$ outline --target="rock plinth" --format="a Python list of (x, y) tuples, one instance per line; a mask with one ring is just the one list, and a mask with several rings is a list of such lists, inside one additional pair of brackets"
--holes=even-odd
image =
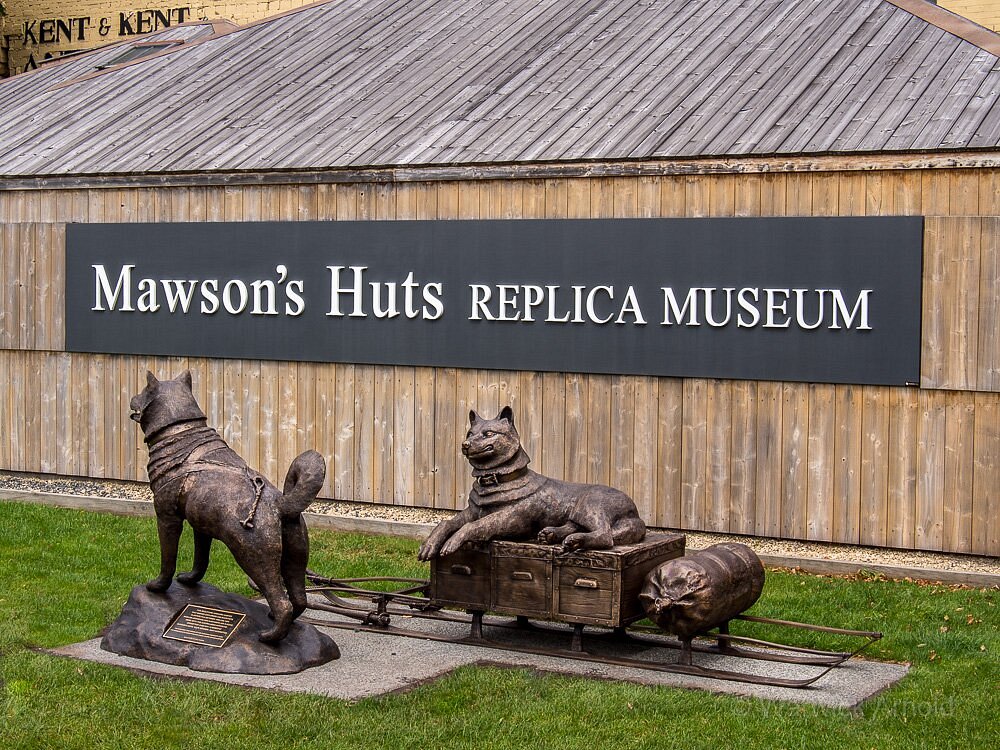
[[(164, 593), (153, 593), (141, 585), (133, 589), (121, 614), (108, 628), (101, 642), (101, 649), (125, 656), (187, 667), (195, 671), (257, 675), (290, 674), (340, 658), (339, 648), (333, 640), (310, 624), (294, 621), (287, 637), (274, 645), (258, 641), (259, 633), (273, 626), (267, 605), (236, 594), (226, 593), (204, 582), (189, 587), (174, 582)], [(230, 612), (237, 612), (247, 615), (222, 647), (165, 638), (163, 634), (168, 625), (189, 604)]]

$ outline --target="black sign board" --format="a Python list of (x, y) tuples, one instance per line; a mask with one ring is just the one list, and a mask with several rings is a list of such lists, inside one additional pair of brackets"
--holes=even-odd
[(246, 617), (245, 613), (192, 604), (188, 604), (169, 622), (163, 633), (164, 638), (220, 648), (225, 645)]
[(919, 377), (923, 224), (920, 217), (778, 218), (97, 224), (71, 224), (67, 231), (66, 332), (69, 351), (481, 368), (870, 384), (915, 384)]

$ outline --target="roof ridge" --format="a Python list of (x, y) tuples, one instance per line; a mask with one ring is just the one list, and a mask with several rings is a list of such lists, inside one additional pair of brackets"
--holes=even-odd
[(884, 0), (892, 5), (976, 46), (995, 56), (1000, 57), (1000, 35), (964, 17), (926, 0)]

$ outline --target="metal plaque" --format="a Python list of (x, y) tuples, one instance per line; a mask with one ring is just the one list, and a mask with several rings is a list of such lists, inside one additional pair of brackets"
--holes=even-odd
[(246, 617), (244, 613), (219, 609), (188, 603), (166, 627), (163, 634), (165, 638), (219, 648), (225, 645)]

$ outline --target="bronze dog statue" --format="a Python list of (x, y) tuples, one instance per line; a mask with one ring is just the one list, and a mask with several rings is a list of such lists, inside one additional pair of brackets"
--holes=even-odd
[(631, 498), (621, 491), (602, 485), (572, 483), (546, 477), (526, 468), (530, 460), (522, 447), (514, 423), (513, 413), (509, 405), (494, 419), (483, 419), (474, 411), (470, 412), (470, 428), (461, 449), (473, 468), (474, 483), (469, 495), (469, 504), (463, 511), (438, 525), (420, 548), (418, 556), (422, 561), (453, 553), (467, 542), (482, 542), (497, 538), (514, 540), (535, 538), (542, 544), (561, 544), (564, 551), (583, 549), (607, 549), (620, 544), (630, 544), (643, 540), (646, 529)]
[(163, 592), (169, 587), (176, 568), (178, 545), (185, 519), (194, 531), (194, 569), (176, 576), (179, 583), (192, 585), (200, 581), (207, 570), (212, 539), (219, 539), (229, 548), (238, 564), (265, 596), (275, 624), (258, 635), (262, 642), (275, 643), (285, 638), (294, 620), (306, 607), (305, 577), (309, 547), (307, 529), (300, 516), (322, 487), (326, 470), (324, 458), (315, 451), (306, 451), (291, 463), (281, 492), (235, 453), (215, 430), (207, 426), (207, 418), (194, 398), (190, 371), (186, 371), (173, 380), (161, 381), (147, 371), (147, 387), (130, 401), (131, 417), (141, 425), (149, 453), (148, 472), (153, 494), (161, 556), (159, 575), (145, 585), (150, 591)]

